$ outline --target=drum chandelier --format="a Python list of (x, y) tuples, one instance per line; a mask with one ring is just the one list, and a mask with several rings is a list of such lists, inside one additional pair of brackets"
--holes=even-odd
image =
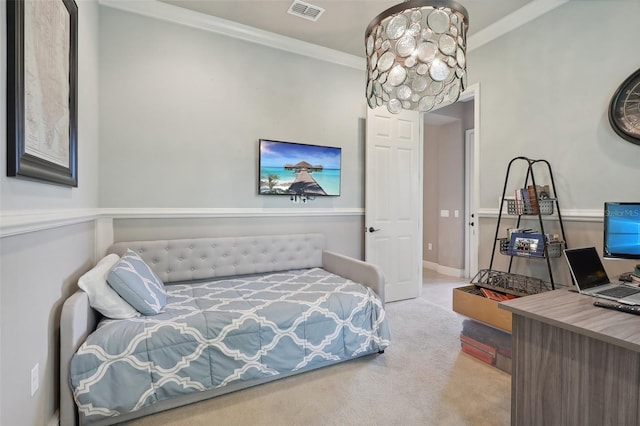
[(368, 26), (365, 35), (365, 45), (367, 61), (367, 77), (366, 96), (369, 107), (374, 108), (385, 105), (392, 114), (405, 110), (430, 111), (435, 107), (449, 104), (457, 101), (461, 93), (466, 87), (466, 37), (469, 22), (467, 10), (456, 1), (446, 0), (408, 0), (382, 12)]

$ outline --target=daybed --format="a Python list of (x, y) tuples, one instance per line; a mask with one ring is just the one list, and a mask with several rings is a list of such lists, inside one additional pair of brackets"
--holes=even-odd
[[(381, 352), (389, 345), (389, 331), (384, 309), (384, 278), (374, 265), (324, 250), (325, 240), (322, 234), (118, 242), (109, 247), (113, 257), (135, 255), (164, 285), (165, 302), (157, 314), (135, 316), (125, 319), (104, 318), (90, 306), (89, 295), (80, 289), (63, 304), (60, 327), (61, 339), (60, 372), (61, 382), (60, 423), (65, 426), (79, 424), (112, 424), (151, 414), (350, 359)], [(93, 294), (91, 304), (96, 306)]]

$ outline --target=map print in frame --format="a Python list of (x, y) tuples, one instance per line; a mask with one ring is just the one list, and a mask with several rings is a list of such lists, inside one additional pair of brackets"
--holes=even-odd
[(77, 181), (77, 5), (73, 0), (7, 0), (7, 24), (8, 57), (7, 66), (7, 126), (7, 175), (76, 187)]

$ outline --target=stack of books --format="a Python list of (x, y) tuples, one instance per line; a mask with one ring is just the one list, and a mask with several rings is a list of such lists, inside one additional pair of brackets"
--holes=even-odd
[(510, 294), (500, 292), (485, 288), (481, 288), (481, 291), (485, 297), (494, 300), (499, 301), (503, 301), (513, 299), (517, 297), (517, 296)]
[(509, 208), (509, 213), (518, 215), (525, 214), (540, 214), (539, 200), (550, 199), (549, 185), (529, 185), (525, 188), (515, 189), (514, 199), (507, 199), (508, 205), (513, 203), (513, 209)]
[(511, 334), (494, 328), (474, 320), (468, 319), (463, 321), (463, 328), (460, 336), (461, 346), (461, 350), (465, 353), (485, 363), (496, 367), (508, 373), (511, 373), (511, 360), (512, 356), (511, 341)]

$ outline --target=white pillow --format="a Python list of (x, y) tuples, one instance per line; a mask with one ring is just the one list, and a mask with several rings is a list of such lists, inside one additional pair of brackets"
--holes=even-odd
[(135, 317), (141, 314), (117, 294), (107, 283), (106, 278), (113, 267), (121, 258), (116, 254), (110, 254), (99, 261), (96, 266), (80, 277), (78, 281), (78, 286), (87, 293), (91, 306), (106, 317), (113, 319), (122, 319)]

